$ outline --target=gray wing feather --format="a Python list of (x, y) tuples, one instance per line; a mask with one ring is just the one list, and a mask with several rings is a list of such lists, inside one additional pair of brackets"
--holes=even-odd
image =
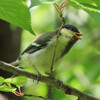
[(53, 36), (57, 34), (57, 31), (51, 31), (53, 32), (49, 32), (42, 35), (37, 38), (33, 43), (35, 43), (39, 45), (40, 46), (31, 45), (33, 44), (29, 45), (28, 49), (27, 47), (26, 50), (21, 54), (28, 53), (30, 54), (37, 51), (43, 48), (44, 47), (46, 47), (48, 42), (50, 41), (50, 38), (51, 40)]

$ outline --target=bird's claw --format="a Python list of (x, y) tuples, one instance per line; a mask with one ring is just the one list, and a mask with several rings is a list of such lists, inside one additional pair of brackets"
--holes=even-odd
[(35, 67), (35, 66), (32, 67), (35, 69), (37, 76), (37, 84), (38, 84), (41, 78), (42, 77), (40, 73)]

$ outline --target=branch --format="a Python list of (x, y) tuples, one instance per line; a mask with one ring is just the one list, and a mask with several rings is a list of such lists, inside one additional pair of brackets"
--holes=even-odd
[(52, 76), (53, 73), (53, 67), (55, 58), (57, 45), (59, 36), (62, 28), (63, 28), (64, 24), (65, 23), (62, 23), (59, 30), (56, 38), (56, 42), (54, 46), (53, 54), (51, 66), (50, 72)]
[[(40, 80), (42, 82), (46, 83), (55, 87), (65, 92), (65, 94), (77, 96), (78, 98), (78, 100), (100, 100), (100, 99), (98, 99), (90, 95), (80, 91), (66, 84), (65, 84), (61, 81), (54, 78), (43, 76), (42, 76)], [(13, 73), (14, 75), (25, 76), (28, 78), (30, 78), (35, 80), (39, 79), (37, 78), (38, 76), (37, 75), (31, 72), (23, 70), (24, 69), (18, 68), (10, 64), (0, 61), (0, 69)]]
[(62, 8), (64, 9), (65, 5), (64, 7), (62, 7), (66, 1), (67, 0), (64, 0), (62, 4), (60, 5), (62, 6), (60, 6), (55, 3), (53, 4), (59, 14), (62, 21), (62, 23), (57, 34), (56, 41), (54, 47), (52, 60), (51, 64), (50, 73), (52, 77), (53, 75), (53, 67), (55, 58), (57, 45), (59, 37), (61, 30), (63, 27), (65, 23), (65, 20), (62, 14), (63, 11)]

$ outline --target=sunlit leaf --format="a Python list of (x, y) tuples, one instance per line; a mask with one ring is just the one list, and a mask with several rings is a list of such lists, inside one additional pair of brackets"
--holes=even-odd
[(6, 86), (8, 85), (3, 85), (1, 86), (0, 87), (0, 91), (9, 92), (13, 92), (17, 89), (15, 88)]
[(89, 12), (87, 11), (98, 24), (99, 26), (100, 24), (100, 14), (95, 12)]
[(95, 6), (83, 3), (80, 3), (75, 0), (72, 0), (72, 2), (73, 2), (77, 5), (83, 9), (90, 11), (92, 11), (100, 13), (100, 8), (96, 7)]
[(94, 0), (94, 2), (98, 5), (96, 6), (100, 7), (100, 0)]
[(95, 7), (95, 6), (83, 4), (83, 5), (88, 8), (84, 9), (89, 15), (91, 15), (94, 20), (100, 25), (100, 8)]
[(24, 67), (24, 70), (29, 71), (35, 73), (37, 72), (33, 69), (35, 68), (29, 67)]
[(3, 81), (6, 82), (7, 86), (11, 87), (12, 79), (11, 78), (7, 78)]
[(82, 3), (94, 5), (96, 3), (92, 0), (67, 0), (69, 4), (75, 7), (75, 8), (79, 8), (79, 4), (78, 6), (77, 3), (81, 4)]
[(10, 78), (6, 78), (4, 81), (4, 82), (11, 83), (12, 83), (12, 79)]
[(83, 9), (86, 9), (87, 11), (91, 11), (95, 12), (100, 13), (100, 8), (90, 5), (86, 4), (81, 4), (83, 5)]
[(34, 6), (40, 5), (43, 4), (51, 4), (55, 2), (61, 1), (63, 0), (31, 0), (31, 4), (30, 8)]
[(2, 77), (0, 77), (0, 84), (4, 82), (4, 78)]
[(95, 6), (83, 3), (80, 3), (75, 0), (70, 0), (73, 2), (77, 5), (84, 10), (90, 15), (93, 17), (96, 22), (100, 25), (100, 8)]
[(26, 82), (27, 80), (27, 78), (23, 76), (18, 76), (13, 79), (13, 84), (14, 84), (19, 87), (23, 86)]
[(0, 0), (0, 19), (4, 20), (10, 23), (20, 27), (27, 30), (32, 33), (34, 34), (33, 30), (32, 32), (31, 23), (31, 19), (29, 10), (26, 4), (23, 0)]

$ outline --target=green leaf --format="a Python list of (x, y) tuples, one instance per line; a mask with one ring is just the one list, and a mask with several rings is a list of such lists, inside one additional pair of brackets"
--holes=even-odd
[(32, 33), (34, 34), (33, 30), (32, 32), (31, 23), (31, 19), (29, 10), (26, 4), (23, 0), (0, 0), (0, 19), (4, 20), (10, 23), (20, 27), (27, 30)]
[(30, 8), (38, 5), (45, 4), (51, 4), (55, 2), (61, 1), (63, 0), (31, 0), (31, 4)]
[(100, 13), (92, 12), (87, 11), (89, 15), (93, 16), (92, 17), (100, 27)]
[(7, 83), (12, 83), (12, 79), (11, 78), (7, 78), (3, 81)]
[(37, 72), (33, 69), (35, 68), (30, 67), (24, 67), (23, 66), (24, 70), (29, 71), (34, 73)]
[[(76, 1), (80, 3), (92, 4), (95, 2), (92, 0), (75, 0)], [(70, 0), (72, 1), (74, 1), (72, 0)]]
[(88, 4), (94, 5), (95, 2), (92, 0), (68, 0), (68, 3), (76, 8), (79, 8), (81, 6), (79, 4), (83, 3)]
[(85, 10), (92, 11), (100, 13), (100, 8), (99, 8), (95, 6), (83, 3), (80, 3), (75, 0), (72, 0), (72, 2), (73, 2), (81, 8)]
[(26, 83), (27, 79), (26, 77), (22, 76), (18, 76), (14, 78), (12, 83), (16, 85), (17, 87), (21, 87), (22, 86)]
[(9, 92), (13, 92), (17, 89), (15, 88), (6, 86), (8, 85), (3, 85), (1, 86), (0, 87), (0, 91)]
[(84, 6), (82, 8), (88, 11), (92, 11), (95, 12), (100, 13), (100, 8), (97, 7), (92, 5), (86, 4), (81, 4)]
[(100, 8), (92, 5), (81, 3), (80, 3), (75, 0), (70, 0), (72, 1), (77, 5), (84, 10), (90, 15), (91, 15), (96, 22), (100, 25)]
[(10, 78), (7, 78), (3, 81), (6, 82), (7, 86), (11, 87), (11, 83), (14, 81)]
[(2, 77), (0, 77), (0, 84), (4, 82), (4, 78)]
[(94, 2), (98, 5), (96, 6), (100, 7), (100, 0), (94, 0)]

